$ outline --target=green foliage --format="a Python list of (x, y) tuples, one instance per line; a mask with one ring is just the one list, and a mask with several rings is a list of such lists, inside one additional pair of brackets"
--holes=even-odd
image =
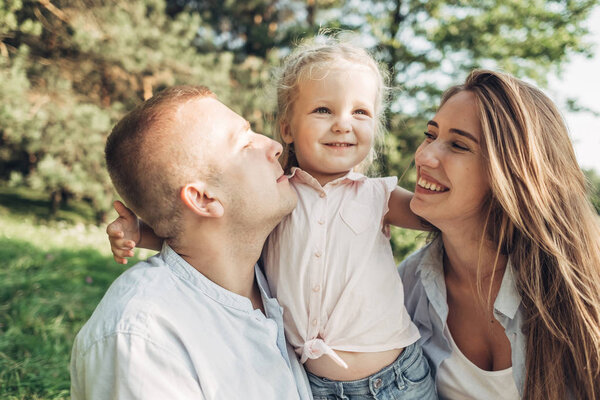
[[(215, 90), (227, 92), (230, 82), (231, 54), (199, 54), (192, 45), (200, 20), (197, 13), (181, 14), (172, 19), (165, 12), (165, 3), (161, 0), (134, 2), (125, 1), (72, 3), (54, 5), (45, 3), (33, 6), (44, 27), (39, 36), (24, 29), (0, 36), (12, 51), (9, 57), (0, 57), (0, 177), (14, 186), (24, 185), (47, 193), (52, 200), (51, 209), (55, 212), (61, 204), (76, 199), (88, 201), (96, 211), (97, 221), (103, 220), (115, 195), (105, 170), (103, 151), (105, 138), (111, 127), (122, 114), (158, 89), (170, 85), (184, 83), (208, 84)], [(13, 18), (23, 18), (27, 13), (15, 12)]]
[(394, 256), (396, 263), (398, 264), (409, 255), (423, 246), (426, 242), (428, 233), (398, 228), (396, 227), (391, 227), (391, 243)]
[(2, 27), (2, 31), (0, 31), (0, 42), (4, 42), (5, 39), (13, 36), (12, 32), (20, 32), (35, 36), (38, 36), (41, 32), (41, 22), (29, 17), (23, 17), (18, 15), (22, 13), (24, 7), (23, 2), (19, 0), (0, 0), (0, 26)]
[(548, 72), (559, 68), (574, 53), (590, 54), (585, 21), (599, 0), (556, 0), (525, 2), (514, 0), (416, 0), (348, 1), (254, 0), (245, 2), (206, 0), (111, 0), (39, 1), (0, 0), (0, 180), (45, 191), (55, 212), (65, 202), (84, 200), (94, 207), (97, 221), (104, 219), (114, 194), (104, 168), (102, 147), (109, 129), (123, 113), (165, 86), (182, 83), (207, 84), (227, 104), (250, 120), (256, 130), (271, 135), (275, 100), (271, 72), (296, 39), (316, 34), (321, 28), (357, 32), (379, 60), (389, 67), (394, 91), (387, 114), (389, 135), (378, 161), (379, 174), (402, 175), (405, 187), (414, 186), (414, 174), (410, 169), (413, 153), (420, 141), (425, 121), (434, 113), (441, 91), (464, 77), (474, 67), (501, 68), (544, 85)]
[(595, 208), (598, 214), (600, 214), (600, 175), (596, 171), (592, 170), (584, 170), (585, 175), (587, 179), (589, 188), (589, 197), (591, 202)]

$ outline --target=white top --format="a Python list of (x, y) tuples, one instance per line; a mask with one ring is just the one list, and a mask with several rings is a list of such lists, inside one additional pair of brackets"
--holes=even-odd
[(512, 367), (498, 371), (486, 371), (476, 366), (463, 354), (454, 341), (449, 330), (446, 325), (444, 332), (452, 347), (452, 351), (449, 357), (442, 362), (438, 369), (436, 382), (439, 398), (443, 400), (479, 400), (483, 399), (506, 400), (515, 400), (520, 399), (519, 393), (512, 374)]
[(256, 275), (266, 314), (254, 309), (249, 299), (230, 292), (212, 282), (187, 263), (168, 246), (164, 245), (161, 253), (125, 271), (111, 286), (89, 320), (76, 337), (71, 357), (71, 395), (73, 400), (86, 399), (161, 399), (312, 399), (306, 376), (291, 347), (286, 345), (283, 330), (282, 311), (276, 300), (270, 298), (264, 277), (257, 267)]
[[(438, 379), (437, 372), (444, 360), (451, 356), (454, 351), (445, 331), (449, 309), (447, 301), (447, 294), (443, 263), (444, 249), (440, 234), (434, 240), (405, 259), (400, 266), (399, 270), (405, 289), (405, 300), (404, 304), (421, 334), (420, 343), (432, 369), (434, 379)], [(527, 337), (523, 329), (526, 319), (521, 297), (517, 288), (514, 268), (509, 258), (496, 299), (493, 306), (494, 317), (502, 326), (511, 346), (511, 357), (513, 380), (519, 391), (523, 392), (526, 370), (525, 365)]]
[(403, 290), (401, 281), (396, 269), (388, 237), (383, 232), (383, 219), (388, 210), (388, 199), (396, 186), (397, 178), (367, 178), (363, 175), (352, 172), (321, 187), (317, 180), (302, 170), (294, 168), (290, 180), (298, 195), (298, 204), (294, 211), (277, 226), (268, 239), (263, 258), (270, 288), (284, 309), (284, 322), (288, 339), (304, 362), (309, 358), (317, 358), (325, 354), (331, 355), (340, 365), (344, 365), (332, 350), (359, 352), (376, 352), (405, 347), (418, 340), (419, 333), (403, 305)]

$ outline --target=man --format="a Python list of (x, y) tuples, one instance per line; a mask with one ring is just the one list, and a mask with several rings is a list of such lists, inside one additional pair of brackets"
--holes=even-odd
[(281, 146), (276, 142), (251, 130), (248, 122), (218, 101), (207, 88), (184, 86), (167, 89), (132, 111), (117, 124), (108, 139), (106, 149), (107, 166), (114, 185), (126, 204), (161, 237), (166, 239), (160, 253), (126, 271), (112, 284), (90, 319), (77, 336), (71, 355), (72, 399), (280, 399), (311, 398), (306, 376), (293, 351), (285, 342), (281, 307), (269, 295), (265, 279), (256, 264), (265, 240), (277, 223), (295, 207), (296, 198), (278, 162)]

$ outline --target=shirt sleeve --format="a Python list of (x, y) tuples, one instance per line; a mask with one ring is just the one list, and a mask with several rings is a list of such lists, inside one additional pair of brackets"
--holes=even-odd
[(398, 178), (394, 176), (395, 177), (389, 177), (377, 178), (383, 188), (384, 197), (383, 200), (383, 216), (385, 216), (389, 209), (388, 204), (391, 194), (397, 186)]
[(381, 189), (377, 192), (382, 193), (382, 198), (376, 201), (381, 201), (382, 213), (381, 212), (380, 225), (382, 230), (386, 237), (390, 238), (390, 229), (389, 225), (383, 225), (384, 219), (389, 210), (389, 201), (391, 194), (397, 186), (398, 178), (394, 176), (395, 177), (389, 177), (373, 178)]
[(88, 349), (81, 353), (74, 346), (71, 364), (71, 395), (73, 400), (91, 399), (95, 400), (114, 399), (124, 400), (135, 399), (204, 399), (199, 382), (186, 360), (181, 359), (150, 340), (134, 334), (118, 333), (97, 341)]

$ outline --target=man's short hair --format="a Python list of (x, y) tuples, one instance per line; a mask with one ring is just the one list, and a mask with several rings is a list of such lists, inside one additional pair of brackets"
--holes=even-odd
[(107, 168), (115, 188), (127, 205), (131, 209), (154, 230), (157, 235), (170, 242), (176, 240), (181, 228), (180, 218), (182, 206), (179, 196), (181, 188), (191, 181), (202, 177), (197, 157), (192, 160), (185, 146), (180, 146), (175, 142), (186, 132), (178, 132), (177, 113), (181, 106), (192, 100), (216, 96), (205, 86), (175, 86), (164, 90), (138, 106), (126, 115), (115, 125), (106, 142), (105, 153)]

